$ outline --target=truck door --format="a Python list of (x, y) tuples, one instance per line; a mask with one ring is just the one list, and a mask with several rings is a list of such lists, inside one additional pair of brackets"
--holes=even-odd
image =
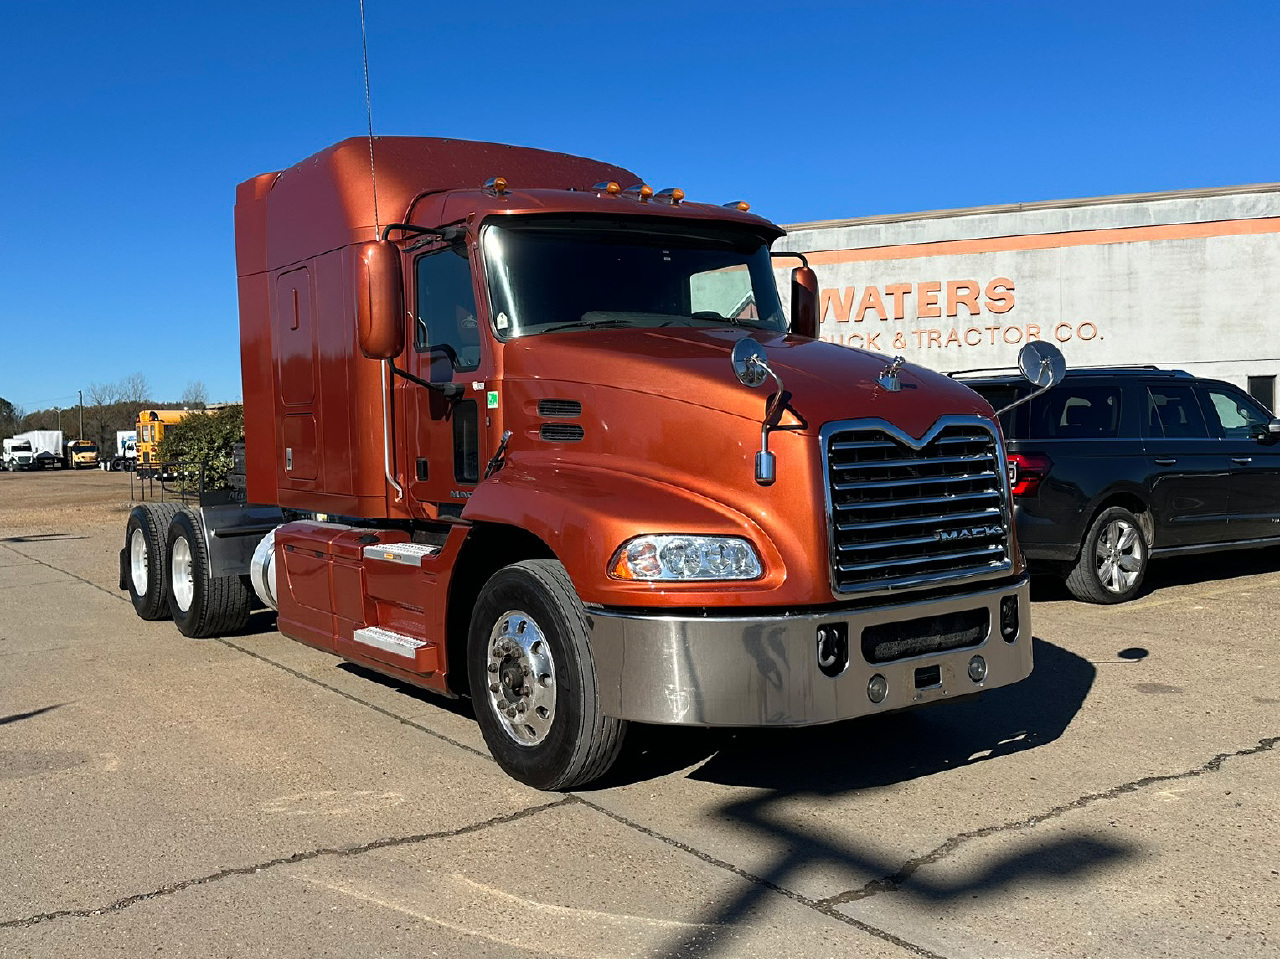
[(461, 384), (462, 394), (454, 399), (415, 383), (404, 384), (406, 403), (405, 470), (408, 477), (408, 494), (413, 501), (441, 505), (445, 511), (460, 509), (480, 479), (480, 404), (485, 401), (485, 392), (472, 389), (473, 382), (484, 382), (492, 360), (479, 323), (471, 267), (464, 243), (433, 247), (415, 260), (413, 270), (411, 350), (407, 359), (409, 371), (427, 382)]

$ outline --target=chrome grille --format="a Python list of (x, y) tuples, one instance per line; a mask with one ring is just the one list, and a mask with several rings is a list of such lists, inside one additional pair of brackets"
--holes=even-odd
[(919, 442), (880, 420), (829, 425), (823, 432), (831, 540), (832, 590), (842, 593), (932, 585), (999, 574), (1011, 568), (1010, 523), (1006, 482), (998, 440), (986, 421), (971, 417), (945, 417)]

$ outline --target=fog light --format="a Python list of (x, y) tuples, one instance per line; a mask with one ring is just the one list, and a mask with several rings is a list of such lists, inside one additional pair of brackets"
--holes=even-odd
[(968, 666), (968, 674), (971, 680), (976, 683), (981, 683), (985, 678), (987, 674), (987, 665), (984, 658), (980, 655), (975, 655), (970, 660)]
[(887, 681), (883, 675), (876, 674), (869, 680), (867, 690), (869, 698), (873, 703), (878, 704), (883, 702), (887, 695), (888, 686)]
[(1019, 630), (1019, 613), (1017, 596), (1006, 596), (1001, 598), (1000, 607), (1000, 630), (1002, 638), (1007, 642), (1013, 642), (1017, 637)]

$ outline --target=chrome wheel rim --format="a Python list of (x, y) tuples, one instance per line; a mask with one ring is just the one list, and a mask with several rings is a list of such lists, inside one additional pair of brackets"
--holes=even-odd
[(190, 608), (194, 593), (194, 580), (192, 570), (192, 553), (187, 537), (180, 536), (172, 543), (171, 564), (171, 582), (174, 599), (180, 610), (186, 613)]
[(554, 721), (556, 701), (555, 667), (548, 643), (538, 624), (525, 611), (513, 610), (501, 615), (490, 633), (487, 652), (488, 703), (507, 735), (522, 746), (533, 746), (542, 742), (550, 732)]
[(1098, 538), (1095, 550), (1095, 567), (1099, 583), (1110, 592), (1120, 594), (1132, 588), (1142, 570), (1145, 558), (1143, 543), (1136, 527), (1126, 520), (1116, 519), (1108, 523)]
[(135, 594), (143, 597), (147, 592), (149, 582), (148, 565), (148, 549), (145, 536), (141, 528), (135, 528), (131, 534), (129, 544), (130, 574)]

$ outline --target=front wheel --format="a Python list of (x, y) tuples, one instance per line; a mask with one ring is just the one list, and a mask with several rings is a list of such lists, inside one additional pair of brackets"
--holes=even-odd
[(543, 790), (567, 790), (602, 777), (617, 759), (626, 730), (626, 722), (602, 715), (583, 607), (562, 564), (549, 560), (528, 560), (501, 569), (484, 586), (475, 605), (468, 641), (468, 675), (478, 723), (491, 753), (504, 771), (519, 781)]
[(1128, 510), (1118, 507), (1110, 507), (1099, 514), (1086, 534), (1078, 560), (1065, 579), (1070, 592), (1079, 600), (1102, 604), (1113, 604), (1128, 601), (1137, 595), (1141, 587), (1149, 560), (1149, 545), (1138, 519)]

